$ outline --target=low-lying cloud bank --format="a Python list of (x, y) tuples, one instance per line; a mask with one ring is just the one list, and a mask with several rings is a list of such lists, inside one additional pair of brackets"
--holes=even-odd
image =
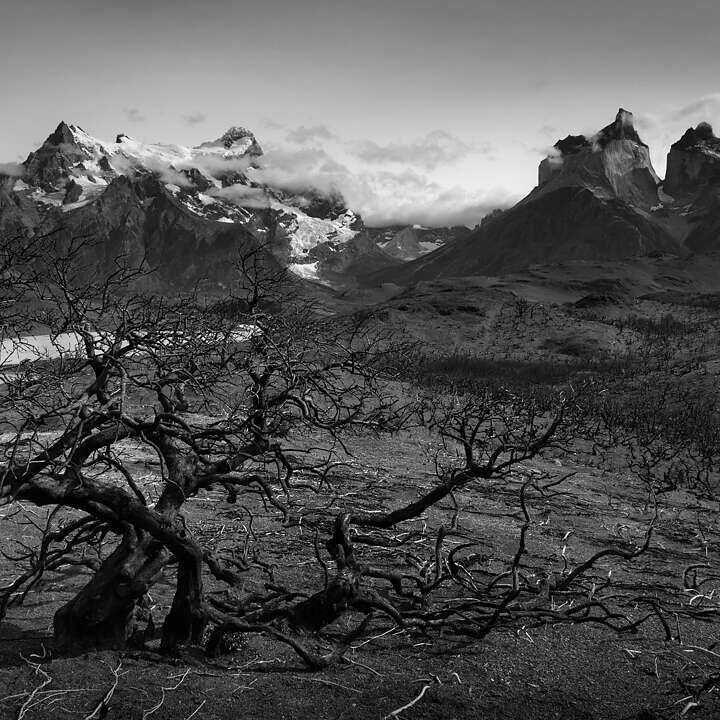
[(269, 207), (269, 198), (263, 189), (251, 187), (240, 184), (236, 184), (224, 188), (208, 190), (208, 194), (214, 197), (219, 197), (229, 201), (242, 207), (251, 208), (265, 208)]
[[(183, 188), (193, 187), (194, 183), (184, 171), (196, 169), (214, 177), (219, 177), (234, 172), (245, 173), (252, 161), (250, 158), (236, 157), (224, 158), (220, 156), (209, 154), (200, 154), (191, 160), (180, 160), (170, 163), (167, 159), (150, 155), (144, 155), (141, 159), (142, 167), (156, 174), (163, 182), (173, 184)], [(113, 156), (112, 163), (118, 172), (131, 176), (137, 171), (137, 163), (132, 157), (119, 154)]]
[(9, 177), (19, 177), (23, 175), (24, 168), (21, 164), (17, 163), (9, 162), (0, 162), (0, 174)]
[(415, 200), (411, 198), (394, 202), (382, 201), (376, 204), (369, 202), (362, 213), (365, 223), (370, 227), (419, 224), (429, 227), (440, 227), (464, 225), (472, 227), (478, 224), (485, 215), (498, 208), (505, 208), (515, 203), (519, 198), (502, 192), (469, 193), (461, 188), (438, 189), (436, 193), (429, 194)]
[(499, 188), (486, 191), (474, 191), (456, 184), (448, 185), (438, 181), (433, 171), (452, 166), (473, 154), (489, 152), (487, 148), (475, 146), (443, 131), (435, 131), (419, 139), (382, 145), (369, 140), (357, 141), (343, 141), (323, 125), (286, 130), (282, 140), (275, 144), (262, 142), (267, 152), (257, 161), (258, 167), (249, 168), (247, 174), (254, 181), (293, 192), (314, 189), (324, 194), (340, 193), (350, 208), (360, 214), (368, 226), (419, 224), (430, 226), (475, 225), (489, 212), (498, 207), (506, 207), (518, 199), (517, 194)]

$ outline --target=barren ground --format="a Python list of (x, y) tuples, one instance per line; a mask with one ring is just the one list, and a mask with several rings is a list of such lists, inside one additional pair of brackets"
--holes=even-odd
[[(338, 664), (319, 672), (307, 672), (300, 659), (285, 646), (260, 636), (240, 637), (227, 654), (209, 661), (193, 650), (172, 659), (159, 655), (156, 640), (142, 650), (54, 658), (50, 649), (52, 614), (88, 576), (73, 573), (45, 577), (21, 606), (12, 606), (0, 630), (0, 718), (126, 718), (130, 719), (341, 718), (454, 718), (650, 720), (654, 718), (720, 718), (720, 694), (716, 688), (701, 691), (702, 682), (720, 666), (720, 644), (719, 625), (669, 618), (671, 641), (659, 621), (651, 620), (636, 634), (619, 635), (587, 624), (500, 631), (474, 643), (441, 636), (426, 636), (395, 628), (387, 618), (377, 616), (365, 640), (357, 641)], [(520, 467), (508, 481), (474, 484), (409, 525), (419, 535), (410, 545), (390, 550), (361, 546), (361, 558), (379, 566), (432, 558), (439, 527), (451, 528), (445, 551), (472, 538), (487, 568), (506, 568), (515, 551), (521, 520), (517, 496), (524, 480), (536, 473), (555, 479), (573, 473), (553, 496), (529, 495), (528, 506), (532, 518), (523, 568), (527, 573), (563, 571), (607, 546), (631, 547), (641, 543), (652, 514), (645, 486), (627, 470), (623, 457), (595, 456), (587, 446)], [(386, 325), (405, 328), (436, 348), (482, 348), (486, 355), (541, 357), (568, 363), (562, 341), (581, 336), (591, 351), (632, 348), (638, 336), (613, 324), (616, 306), (586, 311), (548, 306), (516, 318), (517, 306), (500, 290), (455, 289), (394, 299), (385, 310)], [(355, 436), (350, 466), (336, 470), (329, 493), (297, 495), (294, 507), (300, 513), (312, 508), (332, 519), (343, 508), (370, 510), (402, 505), (433, 485), (436, 441), (424, 431), (394, 437)], [(659, 495), (658, 518), (650, 551), (630, 563), (611, 558), (604, 564), (618, 590), (658, 596), (682, 592), (684, 569), (699, 562), (717, 575), (720, 564), (719, 504), (680, 490)], [(299, 525), (285, 526), (254, 497), (244, 501), (256, 517), (250, 529), (242, 506), (227, 503), (224, 494), (215, 491), (188, 505), (186, 525), (215, 549), (255, 547), (280, 586), (323, 585), (322, 569), (315, 558), (313, 530)], [(43, 510), (3, 508), (3, 549), (10, 554), (17, 539), (32, 544)], [(700, 355), (706, 381), (718, 351), (706, 309), (674, 308), (684, 321), (707, 330), (693, 333), (692, 350)], [(322, 635), (301, 638), (310, 648), (326, 648), (353, 623), (345, 619)], [(173, 569), (152, 593), (153, 613), (160, 618), (169, 603)], [(147, 488), (157, 473), (154, 459), (126, 446)], [(632, 309), (649, 317), (661, 317), (669, 308), (648, 299)], [(0, 583), (12, 576), (12, 564), (0, 558)], [(95, 711), (109, 691), (113, 691), (106, 717)], [(246, 590), (269, 579), (257, 574), (249, 576)]]
[[(382, 718), (411, 701), (428, 685), (423, 698), (399, 715), (405, 718), (676, 718), (685, 709), (693, 680), (708, 665), (703, 653), (690, 646), (707, 646), (717, 638), (717, 626), (681, 623), (681, 641), (666, 642), (659, 623), (649, 622), (640, 634), (618, 636), (606, 630), (580, 625), (496, 633), (482, 642), (469, 643), (409, 634), (378, 618), (369, 641), (358, 642), (338, 666), (309, 674), (295, 655), (276, 643), (259, 637), (243, 638), (230, 654), (209, 662), (195, 654), (169, 659), (150, 650), (92, 654), (71, 658), (51, 658), (51, 615), (79, 582), (77, 577), (55, 577), (44, 582), (21, 607), (11, 608), (0, 646), (0, 717), (38, 718), (86, 718), (114, 683), (113, 668), (119, 675), (108, 718), (229, 718), (242, 717)], [(556, 476), (577, 472), (564, 485), (564, 493), (550, 500), (531, 498), (533, 518), (526, 566), (561, 570), (564, 554), (571, 565), (609, 544), (641, 540), (648, 517), (645, 492), (623, 473), (610, 473), (572, 459), (552, 460), (524, 468), (512, 482), (458, 493), (457, 535), (448, 541), (448, 548), (470, 536), (477, 538), (489, 565), (506, 563), (514, 551), (519, 525), (516, 495), (524, 474), (545, 470)], [(641, 584), (655, 593), (681, 586), (682, 569), (695, 562), (718, 562), (717, 533), (702, 532), (717, 525), (717, 505), (680, 492), (663, 496), (653, 550), (630, 564), (610, 561), (618, 588)], [(335, 478), (336, 510), (348, 502), (371, 510), (406, 500), (434, 481), (426, 463), (428, 440), (408, 437), (397, 443), (368, 438), (356, 443), (356, 463)], [(259, 506), (254, 530), (262, 544), (262, 558), (277, 568), (276, 581), (292, 587), (294, 576), (310, 574), (321, 588), (321, 572), (312, 554), (312, 543), (300, 528), (284, 528)], [(245, 539), (243, 512), (215, 492), (196, 504), (187, 524), (217, 547), (241, 544)], [(449, 501), (415, 523), (424, 533), (410, 550), (417, 555), (431, 554), (437, 527), (450, 524), (456, 509)], [(720, 697), (711, 692), (690, 717), (720, 717)], [(159, 585), (152, 597), (159, 615), (170, 600), (170, 585)], [(332, 633), (326, 638), (303, 638), (310, 646), (325, 647), (332, 639)], [(328, 498), (307, 497), (306, 502), (326, 506)], [(25, 705), (31, 692), (47, 679), (51, 680)], [(19, 534), (28, 534), (28, 527), (16, 526)], [(376, 564), (383, 554), (373, 551)]]

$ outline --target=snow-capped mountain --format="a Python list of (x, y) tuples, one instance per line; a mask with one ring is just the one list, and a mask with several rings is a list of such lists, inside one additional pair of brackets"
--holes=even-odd
[[(302, 278), (322, 281), (326, 275), (343, 271), (344, 266), (356, 262), (361, 247), (370, 253), (383, 254), (377, 247), (368, 247), (361, 218), (347, 208), (339, 194), (324, 195), (312, 188), (297, 193), (270, 187), (254, 179), (263, 163), (263, 151), (252, 132), (242, 127), (232, 127), (216, 140), (191, 147), (169, 144), (140, 142), (125, 134), (118, 134), (113, 142), (97, 139), (80, 127), (62, 122), (37, 151), (30, 153), (19, 176), (6, 178), (3, 185), (6, 196), (0, 203), (0, 226), (36, 228), (61, 224), (77, 227), (79, 218), (102, 215), (105, 223), (109, 222), (108, 201), (127, 202), (126, 189), (133, 186), (147, 209), (152, 205), (172, 206), (214, 226), (218, 234), (217, 224), (239, 225), (272, 253), (278, 261)], [(128, 227), (112, 228), (115, 235), (129, 232)]]
[(411, 261), (428, 254), (438, 249), (452, 241), (468, 235), (472, 231), (467, 226), (458, 226), (431, 228), (418, 225), (411, 226), (396, 226), (367, 229), (380, 248), (395, 259), (405, 262)]

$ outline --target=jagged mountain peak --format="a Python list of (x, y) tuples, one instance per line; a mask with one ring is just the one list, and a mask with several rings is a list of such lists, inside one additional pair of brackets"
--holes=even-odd
[(720, 139), (714, 133), (712, 125), (707, 122), (700, 122), (695, 128), (691, 127), (687, 129), (680, 139), (673, 144), (672, 148), (683, 150), (702, 145), (714, 147), (720, 146)]
[(246, 128), (241, 126), (232, 126), (217, 140), (228, 148), (239, 139), (247, 137), (252, 137), (254, 140), (254, 134)]
[(620, 108), (617, 113), (614, 121), (604, 127), (590, 138), (582, 134), (574, 135), (570, 134), (556, 142), (553, 147), (563, 156), (576, 154), (584, 150), (590, 150), (597, 151), (601, 150), (614, 140), (622, 141), (629, 140), (643, 147), (648, 147), (639, 136), (634, 126), (634, 116), (630, 111)]
[(694, 128), (690, 128), (671, 147), (667, 157), (667, 171), (663, 189), (673, 197), (681, 197), (691, 195), (701, 189), (716, 188), (720, 187), (720, 138), (716, 137), (710, 124), (702, 121)]
[[(684, 252), (680, 242), (662, 222), (663, 205), (658, 194), (659, 179), (652, 166), (648, 147), (640, 138), (635, 128), (632, 113), (620, 107), (613, 121), (593, 135), (568, 135), (555, 143), (554, 149), (540, 164), (538, 186), (513, 207), (485, 222), (469, 234), (399, 268), (392, 268), (372, 276), (372, 281), (403, 283), (440, 277), (504, 273), (525, 268), (532, 264), (563, 262), (567, 260), (618, 260), (654, 252), (678, 254)], [(404, 236), (396, 239), (405, 243), (409, 238)]]
[(569, 135), (555, 143), (553, 151), (540, 163), (538, 187), (529, 197), (542, 193), (550, 192), (562, 187), (574, 186), (585, 187), (602, 199), (618, 198), (649, 209), (658, 203), (657, 189), (659, 179), (652, 166), (647, 145), (642, 141), (634, 127), (633, 114), (621, 107), (614, 120), (591, 137), (583, 135)]
[[(201, 192), (211, 184), (232, 184), (238, 182), (247, 182), (238, 163), (249, 164), (263, 152), (251, 131), (236, 126), (232, 127), (218, 140), (195, 147), (138, 141), (124, 133), (117, 133), (113, 143), (101, 140), (87, 133), (82, 127), (62, 121), (37, 150), (29, 154), (24, 163), (23, 183), (46, 194), (37, 198), (46, 204), (74, 206), (79, 202), (89, 201), (104, 189), (119, 174), (154, 173), (166, 178), (166, 182), (195, 186)], [(77, 184), (82, 186), (82, 191), (78, 193)]]
[(563, 156), (577, 153), (586, 148), (590, 148), (591, 144), (585, 135), (571, 135), (571, 134), (556, 142), (553, 147), (559, 151)]
[(214, 147), (222, 147), (229, 151), (257, 157), (262, 155), (263, 151), (256, 138), (253, 132), (246, 128), (241, 126), (232, 126), (216, 140), (203, 143), (197, 147), (203, 148)]
[(53, 132), (46, 139), (42, 147), (51, 148), (58, 148), (62, 151), (72, 148), (80, 148), (92, 153), (96, 147), (103, 146), (102, 142), (85, 131), (81, 126), (61, 121)]
[(50, 134), (45, 142), (47, 144), (58, 146), (62, 144), (71, 143), (75, 142), (76, 138), (74, 131), (74, 126), (68, 124), (64, 121), (61, 121), (58, 125), (54, 132)]
[(59, 191), (64, 187), (70, 177), (78, 174), (73, 168), (80, 168), (86, 161), (91, 161), (104, 152), (103, 144), (78, 126), (61, 121), (54, 131), (50, 134), (40, 148), (30, 153), (24, 163), (23, 180), (30, 185), (51, 192)]
[(595, 139), (599, 144), (604, 145), (614, 140), (630, 140), (644, 147), (648, 147), (641, 139), (634, 126), (634, 118), (633, 113), (620, 107), (614, 121), (600, 130)]

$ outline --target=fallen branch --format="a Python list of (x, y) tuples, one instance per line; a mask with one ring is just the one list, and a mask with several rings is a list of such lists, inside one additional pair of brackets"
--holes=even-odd
[(99, 702), (90, 714), (86, 715), (82, 720), (95, 720), (95, 718), (101, 720), (106, 717), (109, 707), (110, 702), (118, 685), (120, 676), (121, 675), (120, 670), (122, 666), (122, 662), (118, 662), (117, 667), (112, 671), (114, 678), (112, 685)]
[(433, 686), (431, 684), (427, 684), (423, 686), (421, 691), (413, 700), (406, 704), (394, 710), (384, 717), (383, 720), (390, 720), (393, 718), (397, 718), (399, 714), (412, 707), (423, 698), (428, 689), (429, 689)]

